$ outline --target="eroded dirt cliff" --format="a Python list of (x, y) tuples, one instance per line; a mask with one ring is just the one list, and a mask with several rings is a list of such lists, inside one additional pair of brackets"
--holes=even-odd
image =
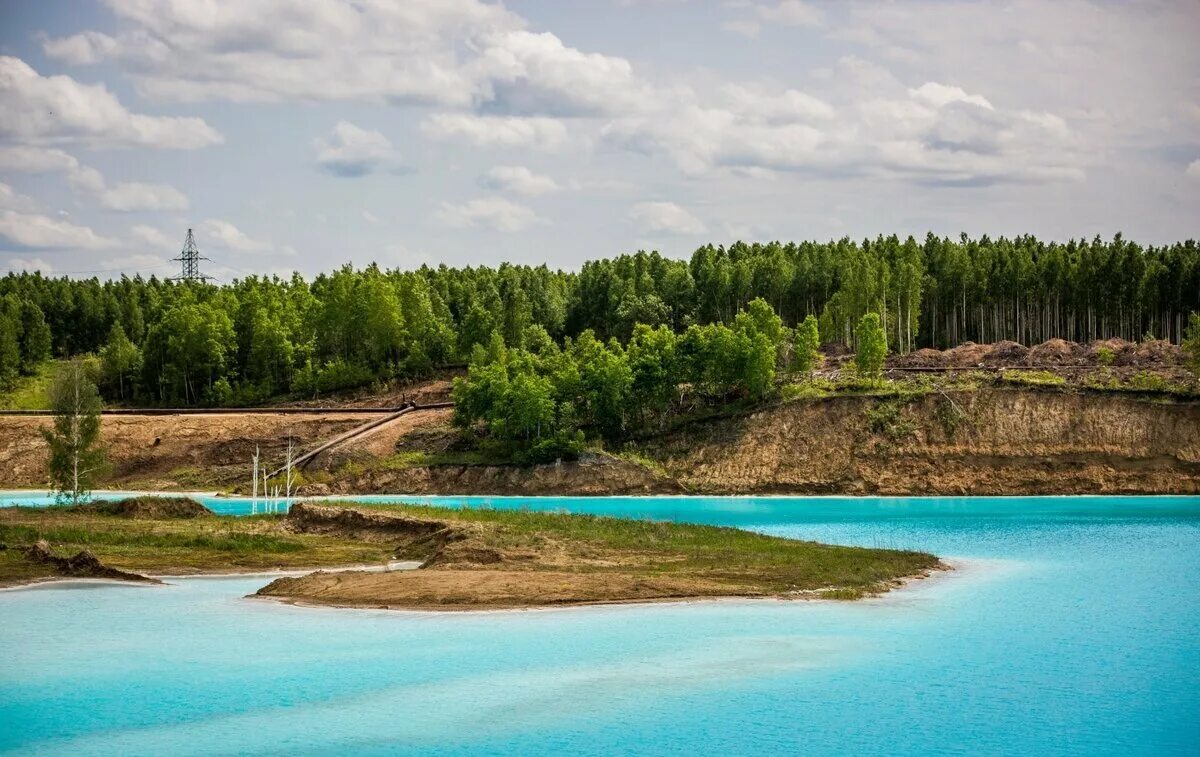
[[(690, 423), (664, 435), (639, 440), (628, 459), (590, 453), (578, 462), (537, 466), (444, 464), (427, 466), (402, 463), (396, 453), (440, 455), (455, 437), (448, 409), (408, 415), (321, 458), (304, 471), (302, 494), (358, 493), (584, 495), (697, 493), (998, 494), (1115, 493), (1200, 493), (1200, 402), (1167, 402), (1116, 393), (986, 388), (946, 395), (936, 392), (906, 401), (855, 396), (781, 403), (746, 415)], [(363, 421), (361, 415), (321, 416), (105, 417), (103, 432), (112, 465), (103, 485), (125, 488), (249, 488), (249, 458), (257, 445), (270, 465), (282, 462), (289, 434), (303, 451)], [(0, 487), (45, 487), (45, 445), (37, 432), (40, 419), (0, 417)]]
[(691, 491), (719, 493), (780, 492), (815, 493), (944, 494), (1200, 493), (1200, 405), (1154, 402), (1117, 395), (991, 389), (949, 395), (933, 394), (910, 400), (845, 397), (780, 405), (740, 418), (692, 425), (644, 444), (644, 453), (660, 462), (667, 473)]

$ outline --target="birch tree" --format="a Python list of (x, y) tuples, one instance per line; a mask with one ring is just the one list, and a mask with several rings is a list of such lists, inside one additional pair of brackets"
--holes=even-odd
[(59, 504), (78, 504), (88, 497), (96, 474), (103, 463), (105, 453), (99, 444), (101, 402), (97, 388), (88, 373), (88, 368), (83, 359), (73, 359), (61, 367), (51, 387), (53, 428), (40, 430), (50, 448), (49, 471)]

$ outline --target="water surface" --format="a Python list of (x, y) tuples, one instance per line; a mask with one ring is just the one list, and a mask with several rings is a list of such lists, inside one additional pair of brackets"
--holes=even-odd
[[(1200, 498), (454, 498), (402, 498), (439, 504), (569, 510), (736, 525), (775, 534), (849, 544), (921, 548), (958, 560), (962, 569), (878, 600), (859, 602), (718, 602), (496, 613), (437, 614), (297, 608), (241, 598), (266, 582), (261, 578), (174, 580), (172, 586), (39, 589), (0, 593), (0, 749), (21, 753), (129, 754), (246, 753), (580, 753), (1197, 754), (1200, 746)], [(204, 498), (210, 507), (233, 513), (250, 507), (243, 500)]]

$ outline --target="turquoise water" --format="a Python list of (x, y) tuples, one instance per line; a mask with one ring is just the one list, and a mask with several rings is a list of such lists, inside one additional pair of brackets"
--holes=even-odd
[[(921, 754), (1200, 754), (1200, 498), (522, 498), (403, 498), (410, 501), (584, 511), (730, 524), (781, 535), (871, 546), (920, 547), (955, 560), (960, 569), (879, 599), (855, 603), (710, 602), (497, 613), (433, 614), (296, 608), (241, 598), (267, 581), (260, 577), (173, 580), (169, 587), (66, 585), (0, 593), (0, 752), (89, 754), (288, 753), (687, 754), (712, 753)], [(242, 501), (207, 500), (236, 512)]]

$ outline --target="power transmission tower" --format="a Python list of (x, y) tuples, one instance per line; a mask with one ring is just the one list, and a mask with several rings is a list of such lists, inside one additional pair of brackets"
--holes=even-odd
[(199, 261), (203, 260), (211, 262), (208, 258), (201, 256), (193, 236), (193, 230), (188, 228), (184, 246), (179, 256), (171, 261), (181, 263), (181, 272), (179, 276), (170, 278), (170, 280), (187, 282), (196, 281), (208, 281), (214, 277), (200, 274)]

